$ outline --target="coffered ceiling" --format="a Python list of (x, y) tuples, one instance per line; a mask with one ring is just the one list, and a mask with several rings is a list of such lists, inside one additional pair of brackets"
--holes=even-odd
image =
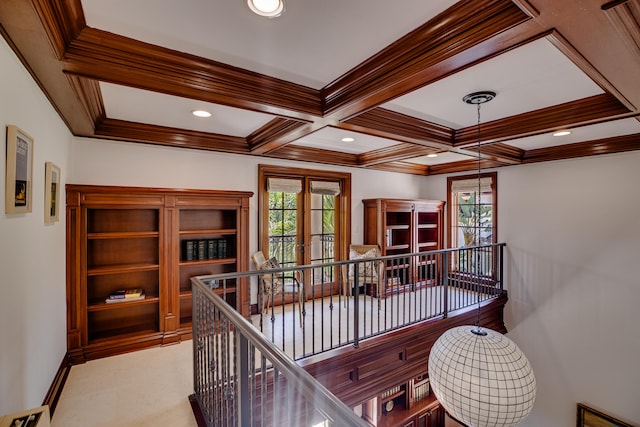
[[(485, 168), (640, 149), (640, 0), (604, 2), (600, 0), (404, 0), (396, 3), (379, 0), (286, 0), (286, 13), (272, 20), (252, 14), (244, 0), (3, 0), (0, 4), (0, 22), (3, 35), (37, 81), (74, 135), (375, 169), (424, 175), (473, 170), (477, 165), (478, 147), (477, 108), (461, 101), (466, 94), (484, 90), (496, 91), (496, 99), (481, 106), (480, 153)], [(195, 118), (190, 111), (202, 108), (213, 113), (211, 118)], [(572, 130), (569, 136), (553, 137), (554, 130)]]

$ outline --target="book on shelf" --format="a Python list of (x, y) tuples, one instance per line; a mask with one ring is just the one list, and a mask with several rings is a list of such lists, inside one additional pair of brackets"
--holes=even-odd
[(197, 259), (199, 260), (203, 260), (207, 258), (206, 253), (206, 243), (204, 240), (200, 240), (198, 241), (197, 242), (198, 250), (198, 254)]
[(125, 297), (126, 290), (122, 289), (123, 290), (117, 290), (113, 292), (109, 295), (109, 299), (124, 299)]
[(217, 248), (218, 248), (217, 241), (214, 239), (209, 239), (211, 240), (207, 240), (207, 253), (208, 259), (213, 259), (217, 258), (218, 251)]
[(184, 242), (184, 252), (183, 256), (185, 260), (190, 261), (194, 259), (194, 241), (190, 240)]
[(144, 291), (142, 289), (138, 288), (134, 288), (132, 289), (127, 289), (125, 292), (125, 299), (137, 298), (143, 295)]
[(127, 302), (132, 301), (141, 300), (145, 298), (144, 291), (138, 287), (133, 289), (119, 290), (113, 291), (105, 301), (106, 303), (110, 303)]
[(227, 249), (227, 243), (226, 239), (218, 239), (218, 245), (217, 258), (226, 258), (227, 254), (226, 255)]

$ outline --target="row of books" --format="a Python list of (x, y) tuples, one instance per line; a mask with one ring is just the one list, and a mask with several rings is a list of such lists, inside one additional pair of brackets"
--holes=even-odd
[(182, 259), (187, 261), (212, 259), (227, 258), (227, 239), (209, 239), (207, 240), (189, 240), (183, 241), (182, 255)]
[(140, 300), (145, 299), (144, 290), (137, 288), (132, 289), (122, 289), (112, 292), (109, 296), (105, 301), (107, 304), (114, 303), (126, 302)]

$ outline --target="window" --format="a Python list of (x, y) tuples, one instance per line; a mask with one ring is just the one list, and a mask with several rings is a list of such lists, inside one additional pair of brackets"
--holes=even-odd
[[(447, 181), (447, 207), (449, 223), (448, 236), (448, 244), (450, 248), (462, 248), (497, 243), (497, 174), (493, 172), (484, 174), (476, 175), (449, 177)], [(452, 257), (452, 267), (455, 271), (472, 273), (479, 272), (484, 275), (492, 276), (493, 266), (492, 250), (482, 251), (481, 259), (469, 259), (464, 251), (460, 252), (458, 257)]]
[[(350, 174), (334, 172), (260, 165), (259, 170), (259, 180), (260, 242), (261, 250), (269, 257), (276, 257), (282, 266), (306, 265), (321, 264), (343, 259), (348, 244), (347, 239), (350, 234)], [(331, 283), (335, 281), (335, 272), (331, 269), (314, 269), (313, 283)]]

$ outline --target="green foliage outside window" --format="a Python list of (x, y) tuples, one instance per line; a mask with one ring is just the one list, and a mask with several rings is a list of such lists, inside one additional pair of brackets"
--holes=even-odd
[[(462, 232), (465, 247), (474, 246), (485, 243), (491, 243), (492, 223), (492, 208), (491, 204), (484, 204), (476, 205), (476, 201), (477, 191), (470, 193), (458, 193), (458, 227)], [(478, 233), (481, 241), (477, 242)], [(489, 242), (483, 240), (487, 240), (487, 233)]]

